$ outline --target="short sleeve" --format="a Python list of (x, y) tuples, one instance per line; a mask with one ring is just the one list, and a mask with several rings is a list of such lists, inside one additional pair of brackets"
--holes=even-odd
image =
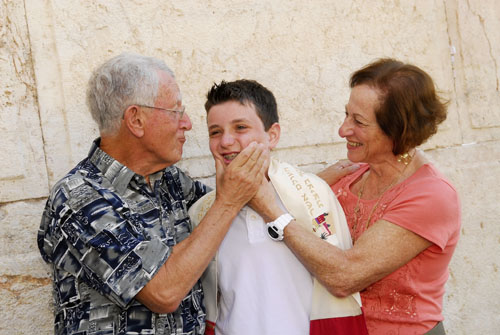
[(400, 192), (388, 206), (382, 219), (398, 225), (415, 233), (433, 243), (443, 250), (457, 234), (460, 224), (460, 209), (458, 196), (456, 191), (452, 185), (444, 179), (432, 175), (422, 178), (418, 178), (401, 188)]
[(53, 210), (54, 216), (51, 223), (51, 242), (53, 250), (50, 261), (57, 267), (80, 279), (118, 305), (123, 308), (129, 304), (135, 296), (152, 278), (167, 259), (171, 251), (167, 237), (160, 225), (156, 225), (157, 234), (148, 234), (146, 228), (155, 225), (155, 221), (145, 223), (143, 217), (158, 217), (157, 209), (151, 208), (143, 215), (139, 215), (131, 210), (119, 197), (105, 189), (97, 189), (82, 181), (80, 186), (69, 188), (60, 188), (55, 196), (61, 198), (57, 193), (64, 194), (65, 201), (58, 201), (58, 207)]
[(179, 179), (186, 203), (188, 210), (194, 203), (211, 190), (212, 189), (198, 181), (194, 180), (181, 170), (177, 168), (177, 172), (179, 177)]

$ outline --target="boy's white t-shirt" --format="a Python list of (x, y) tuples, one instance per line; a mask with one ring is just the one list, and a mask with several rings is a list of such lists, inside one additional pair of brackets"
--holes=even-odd
[(262, 218), (254, 211), (246, 206), (240, 212), (233, 222), (219, 249), (218, 259), (219, 312), (216, 324), (216, 334), (225, 335), (304, 335), (309, 334), (310, 315), (313, 285), (312, 276), (283, 242), (277, 242), (270, 239), (267, 232), (267, 228)]

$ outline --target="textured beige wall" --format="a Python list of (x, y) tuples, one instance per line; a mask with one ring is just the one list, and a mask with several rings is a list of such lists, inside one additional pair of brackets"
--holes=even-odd
[(451, 334), (496, 334), (500, 326), (500, 315), (497, 311), (500, 287), (500, 232), (497, 228), (499, 213), (497, 199), (500, 194), (500, 32), (500, 4), (497, 0), (341, 1), (319, 0), (282, 0), (132, 1), (2, 0), (0, 4), (0, 70), (2, 74), (0, 94), (0, 127), (3, 143), (0, 159), (0, 323), (0, 334), (52, 334), (51, 287), (48, 268), (39, 257), (35, 237), (42, 209), (50, 186), (84, 156), (97, 132), (86, 109), (84, 99), (86, 82), (91, 70), (106, 59), (123, 51), (133, 51), (162, 58), (175, 70), (193, 125), (185, 149), (184, 160), (179, 164), (193, 176), (212, 184), (214, 170), (207, 146), (203, 102), (203, 96), (213, 82), (243, 78), (256, 79), (271, 89), (277, 96), (284, 133), (276, 154), (283, 159), (313, 171), (328, 163), (345, 156), (345, 146), (337, 133), (348, 96), (347, 80), (351, 72), (375, 58), (389, 56), (415, 63), (429, 72), (450, 102), (449, 116), (437, 135), (422, 147), (458, 188), (463, 204), (462, 236), (452, 263), (445, 301), (445, 325)]

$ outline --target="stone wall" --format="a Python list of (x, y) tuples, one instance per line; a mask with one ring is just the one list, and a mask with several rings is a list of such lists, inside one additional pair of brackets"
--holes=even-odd
[(0, 128), (4, 144), (0, 153), (0, 328), (0, 334), (52, 334), (51, 283), (48, 269), (39, 256), (35, 237), (44, 203), (51, 186), (85, 155), (97, 131), (87, 111), (84, 100), (86, 82), (92, 69), (105, 60), (124, 51), (131, 51), (162, 58), (174, 69), (193, 125), (186, 144), (184, 159), (179, 165), (195, 177), (213, 185), (214, 168), (208, 149), (203, 106), (204, 95), (213, 82), (243, 78), (256, 79), (271, 89), (278, 99), (283, 133), (277, 156), (312, 171), (345, 156), (345, 143), (337, 134), (349, 92), (347, 84), (350, 72), (377, 58), (390, 56), (419, 65), (431, 74), (441, 91), (450, 101), (449, 115), (436, 136), (422, 147), (435, 163), (454, 183), (460, 194), (463, 208), (462, 237), (453, 260), (444, 304), (445, 324), (449, 334), (495, 334), (500, 326), (498, 307), (500, 244), (497, 198), (500, 194), (500, 33), (500, 4), (496, 0), (342, 1), (316, 0), (307, 1), (293, 0), (124, 1), (112, 0), (71, 1), (63, 0), (1, 0), (0, 5), (0, 70), (2, 74), (0, 94)]

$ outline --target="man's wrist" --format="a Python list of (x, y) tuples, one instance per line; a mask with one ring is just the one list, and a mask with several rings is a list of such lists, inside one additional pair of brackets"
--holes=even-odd
[(230, 202), (224, 200), (216, 197), (212, 206), (212, 208), (216, 208), (218, 212), (225, 216), (235, 217), (244, 206), (244, 204), (243, 204), (239, 206), (237, 204)]

